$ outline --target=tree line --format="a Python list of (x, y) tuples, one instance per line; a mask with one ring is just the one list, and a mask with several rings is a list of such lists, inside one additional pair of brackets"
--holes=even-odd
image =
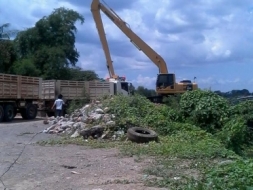
[[(0, 73), (25, 75), (26, 76), (42, 77), (44, 79), (75, 80), (92, 80), (100, 78), (93, 70), (84, 70), (77, 66), (78, 59), (80, 55), (75, 46), (75, 34), (77, 30), (75, 23), (77, 22), (84, 23), (84, 17), (77, 12), (70, 9), (62, 8), (55, 9), (49, 16), (45, 16), (36, 22), (34, 26), (22, 31), (18, 31), (8, 30), (10, 24), (6, 23), (0, 26)], [(17, 36), (11, 41), (11, 37), (14, 33)]]

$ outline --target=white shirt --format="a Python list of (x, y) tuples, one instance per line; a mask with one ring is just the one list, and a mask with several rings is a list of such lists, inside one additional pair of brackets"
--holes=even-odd
[(64, 103), (65, 102), (61, 99), (57, 99), (57, 101), (56, 99), (54, 103), (56, 106), (57, 111), (58, 110), (62, 110), (62, 106)]

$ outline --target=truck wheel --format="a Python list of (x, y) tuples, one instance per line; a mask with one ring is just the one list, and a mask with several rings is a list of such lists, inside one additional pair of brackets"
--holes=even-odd
[(13, 120), (13, 119), (15, 116), (15, 109), (13, 105), (9, 104), (7, 104), (4, 108), (4, 119), (3, 120), (8, 122)]
[(27, 120), (31, 120), (36, 118), (37, 114), (37, 107), (35, 105), (31, 104), (27, 104), (26, 108), (22, 108), (20, 111), (20, 113), (23, 119)]
[(37, 114), (37, 106), (36, 106), (33, 104), (27, 104), (26, 109), (26, 116), (28, 120), (31, 120), (36, 118)]
[(128, 139), (134, 142), (139, 143), (145, 143), (151, 141), (157, 141), (158, 139), (158, 137), (155, 131), (148, 129), (140, 127), (133, 127), (128, 129), (127, 134)]
[(2, 106), (0, 104), (0, 122), (2, 122), (4, 118), (4, 110)]

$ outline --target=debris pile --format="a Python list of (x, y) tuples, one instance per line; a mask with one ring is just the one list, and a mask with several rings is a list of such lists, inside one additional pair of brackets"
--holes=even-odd
[(102, 104), (98, 101), (97, 102), (86, 105), (80, 109), (76, 110), (70, 115), (65, 115), (65, 117), (51, 117), (44, 121), (44, 124), (48, 124), (51, 126), (43, 131), (44, 133), (55, 134), (67, 134), (74, 138), (76, 137), (83, 136), (84, 140), (91, 137), (95, 139), (99, 138), (106, 139), (111, 139), (115, 140), (119, 139), (124, 135), (124, 131), (118, 129), (114, 121), (115, 115), (109, 113), (109, 107), (102, 108)]

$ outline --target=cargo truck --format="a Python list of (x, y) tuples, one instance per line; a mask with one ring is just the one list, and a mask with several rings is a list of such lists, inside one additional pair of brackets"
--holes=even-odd
[(72, 100), (80, 99), (84, 98), (84, 93), (88, 95), (90, 100), (94, 100), (104, 95), (114, 95), (120, 93), (127, 96), (132, 93), (130, 87), (131, 83), (124, 81), (109, 79), (111, 80), (105, 81), (80, 81), (58, 80), (44, 80), (42, 83), (42, 99), (39, 105), (39, 112), (47, 114), (49, 116), (55, 115), (54, 111), (51, 108), (57, 98), (59, 94), (63, 95), (63, 100), (68, 105), (63, 107), (63, 114), (66, 113), (67, 106), (69, 105)]
[(42, 78), (16, 75), (2, 74), (0, 72), (0, 122), (5, 121), (12, 121), (18, 112), (25, 119), (32, 119), (36, 118), (37, 114), (38, 101), (41, 99), (42, 90), (41, 89), (42, 82)]
[[(131, 93), (130, 83), (125, 81), (113, 80), (111, 79), (107, 81), (81, 81), (59, 80), (42, 80), (42, 78), (17, 75), (1, 74), (0, 72), (0, 122), (4, 121), (8, 122), (13, 120), (17, 113), (20, 113), (23, 119), (32, 120), (30, 119), (35, 119), (38, 113), (42, 116), (46, 115), (50, 116), (54, 115), (54, 111), (51, 108), (55, 100), (59, 94), (62, 94), (64, 100), (68, 105), (72, 100), (81, 99), (84, 97), (84, 91), (92, 101), (104, 95), (115, 95), (120, 93), (127, 96)], [(64, 107), (64, 112), (66, 112), (67, 107)]]

